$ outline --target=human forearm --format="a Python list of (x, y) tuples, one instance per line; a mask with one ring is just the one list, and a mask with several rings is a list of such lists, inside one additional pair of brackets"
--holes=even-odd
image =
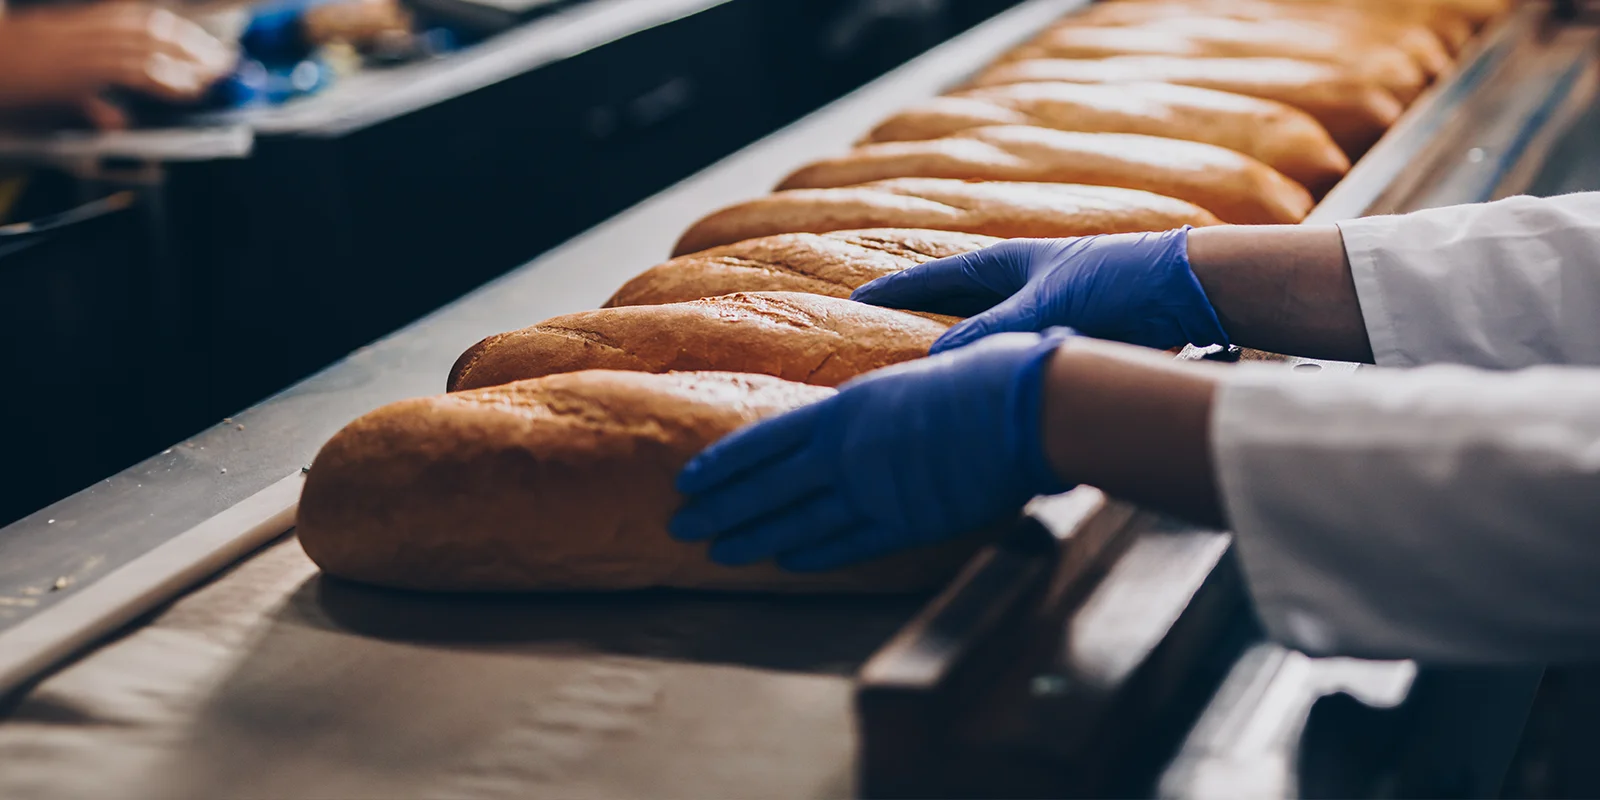
[(1217, 384), (1216, 367), (1172, 362), (1169, 356), (1135, 347), (1090, 340), (1073, 340), (1058, 350), (1046, 375), (1043, 428), (1049, 460), (1065, 482), (1090, 484), (1118, 497), (1206, 524), (1222, 525), (1223, 515), (1213, 470), (1209, 434), (1211, 409)]
[(1225, 226), (1193, 230), (1189, 235), (1189, 262), (1230, 337), (1237, 344), (1267, 351), (1325, 359), (1371, 363), (1373, 353), (1339, 229), (1333, 226)]

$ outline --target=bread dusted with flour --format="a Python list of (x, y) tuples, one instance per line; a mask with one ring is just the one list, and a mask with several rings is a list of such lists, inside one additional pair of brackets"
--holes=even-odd
[(938, 139), (982, 127), (1000, 125), (1028, 125), (1064, 131), (1137, 134), (1168, 137), (1218, 146), (1255, 158), (1319, 195), (1328, 190), (1350, 170), (1350, 161), (1321, 124), (1305, 112), (1276, 101), (1229, 92), (1165, 83), (1100, 84), (1055, 82), (1014, 84), (967, 90), (932, 99), (899, 112), (876, 127), (863, 143)]
[(1032, 183), (974, 182), (947, 179), (905, 178), (842, 188), (782, 191), (731, 206), (699, 220), (680, 238), (674, 256), (759, 237), (796, 232), (824, 233), (832, 231), (880, 227), (925, 228), (1005, 237), (1058, 237), (1105, 233), (1166, 230), (1187, 225), (1203, 226), (1220, 224), (1214, 215), (1190, 203), (1142, 191), (1107, 187)]
[(459, 357), (448, 382), (449, 391), (475, 389), (559, 373), (596, 369), (660, 372), (703, 370), (758, 373), (816, 385), (833, 386), (871, 370), (925, 356), (933, 343), (957, 319), (908, 313), (821, 295), (779, 292), (737, 294), (683, 303), (611, 308), (560, 316), (531, 327), (487, 338)]
[(769, 564), (729, 569), (710, 562), (705, 546), (674, 541), (665, 527), (681, 501), (673, 486), (677, 471), (698, 451), (747, 423), (829, 397), (833, 390), (756, 375), (587, 371), (559, 375), (484, 390), (403, 401), (367, 414), (344, 428), (323, 447), (309, 471), (299, 507), (297, 533), (308, 556), (329, 575), (385, 587), (438, 591), (617, 590), (662, 587), (726, 590), (892, 592), (935, 588), (953, 574), (978, 545), (971, 540), (902, 553), (852, 569), (816, 574), (786, 573)]
[(1186, 201), (1207, 210), (1225, 222), (1237, 224), (1291, 224), (1300, 222), (1314, 205), (1308, 190), (1270, 167), (1236, 151), (1193, 141), (1135, 134), (1067, 132), (1032, 126), (995, 126), (970, 129), (941, 139), (865, 144), (843, 155), (804, 166), (784, 180), (780, 189), (841, 187), (900, 177), (920, 177), (1099, 185), (1135, 189)]
[(916, 229), (871, 229), (820, 234), (801, 233), (762, 237), (683, 256), (651, 268), (627, 282), (606, 302), (605, 307), (645, 305), (682, 302), (741, 292), (798, 292), (846, 298), (858, 287), (876, 278), (930, 261), (986, 247), (1001, 241), (997, 238), (965, 233)]

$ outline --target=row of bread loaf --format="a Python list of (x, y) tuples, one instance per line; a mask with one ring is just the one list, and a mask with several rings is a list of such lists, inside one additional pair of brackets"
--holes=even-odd
[(888, 117), (847, 154), (803, 166), (771, 194), (712, 213), (685, 232), (672, 259), (627, 282), (601, 309), (559, 317), (484, 340), (463, 354), (450, 372), (447, 395), (397, 403), (364, 416), (333, 437), (313, 463), (300, 507), (299, 534), (307, 553), (330, 574), (381, 585), (434, 590), (614, 589), (653, 586), (779, 590), (901, 590), (934, 584), (962, 562), (975, 543), (959, 542), (829, 575), (789, 575), (769, 565), (735, 569), (712, 565), (699, 547), (675, 542), (664, 527), (678, 501), (672, 478), (691, 455), (745, 423), (828, 396), (831, 387), (874, 369), (920, 357), (953, 319), (855, 304), (849, 293), (874, 277), (1012, 237), (1068, 236), (1234, 223), (1297, 223), (1430, 82), (1449, 69), (1475, 29), (1505, 10), (1505, 0), (1115, 0), (1063, 20), (983, 70), (968, 85)]

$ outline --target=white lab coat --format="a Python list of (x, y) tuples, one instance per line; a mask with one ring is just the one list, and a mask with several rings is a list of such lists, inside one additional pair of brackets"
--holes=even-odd
[(1370, 339), (1379, 367), (1344, 375), (1307, 376), (1269, 368), (1235, 370), (1219, 392), (1211, 425), (1218, 478), (1250, 592), (1270, 634), (1312, 653), (1484, 662), (1600, 659), (1600, 192), (1547, 199), (1526, 198), (1352, 221), (1341, 225)]

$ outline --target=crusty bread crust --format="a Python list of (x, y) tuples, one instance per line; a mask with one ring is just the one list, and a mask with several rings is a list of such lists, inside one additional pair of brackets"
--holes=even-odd
[(672, 254), (681, 255), (750, 239), (784, 233), (816, 233), (872, 227), (910, 227), (976, 233), (1007, 238), (1026, 237), (1059, 237), (1106, 233), (1167, 230), (1185, 225), (1206, 226), (1221, 223), (1214, 215), (1192, 204), (1147, 192), (1110, 187), (1031, 183), (971, 182), (950, 179), (902, 178), (843, 188), (782, 191), (725, 208), (698, 221), (682, 237)]
[(1185, 58), (1158, 56), (1126, 56), (1102, 59), (1036, 59), (1001, 62), (984, 71), (973, 82), (974, 87), (1036, 82), (1115, 83), (1158, 81), (1209, 88), (1273, 100), (1297, 107), (1316, 118), (1351, 159), (1365, 153), (1400, 117), (1405, 107), (1390, 91), (1337, 65), (1290, 58)]
[(310, 469), (298, 513), (298, 538), (309, 557), (329, 575), (381, 586), (438, 591), (617, 590), (660, 586), (728, 590), (890, 592), (933, 588), (953, 574), (977, 546), (972, 540), (906, 553), (855, 569), (817, 574), (786, 574), (770, 564), (734, 569), (715, 565), (705, 556), (705, 546), (676, 542), (665, 529), (680, 500), (674, 488), (675, 473), (698, 451), (746, 423), (829, 397), (833, 391), (763, 376), (714, 373), (653, 374), (591, 371), (558, 375), (480, 391), (403, 401), (379, 409), (351, 423), (324, 446)]
[(741, 292), (799, 292), (845, 298), (855, 289), (874, 279), (930, 261), (986, 247), (1001, 241), (997, 238), (957, 232), (914, 229), (873, 229), (819, 234), (802, 233), (777, 235), (744, 241), (673, 259), (650, 269), (630, 280), (606, 302), (604, 308), (683, 302)]
[[(1194, 18), (1219, 18), (1260, 22), (1286, 21), (1313, 25), (1335, 31), (1338, 35), (1385, 42), (1405, 52), (1431, 81), (1452, 65), (1451, 46), (1421, 18), (1392, 15), (1331, 3), (1303, 4), (1287, 3), (1276, 0), (1124, 0), (1120, 2), (1096, 4), (1073, 16), (1071, 23), (1082, 26), (1138, 26), (1153, 22), (1181, 25)], [(1470, 26), (1462, 22), (1451, 34), (1470, 36)]]
[(1338, 31), (1284, 21), (1256, 21), (1209, 17), (1185, 19), (1182, 26), (1156, 24), (1118, 27), (1080, 25), (1068, 20), (1007, 55), (1008, 61), (1044, 58), (1091, 59), (1121, 56), (1222, 57), (1292, 58), (1335, 65), (1388, 90), (1403, 103), (1409, 103), (1426, 87), (1428, 79), (1421, 68), (1404, 52), (1388, 43), (1337, 36)]
[(758, 373), (814, 385), (834, 386), (868, 371), (925, 356), (935, 340), (957, 320), (886, 309), (839, 298), (799, 293), (740, 293), (684, 303), (611, 308), (560, 316), (530, 327), (485, 339), (462, 355), (451, 372), (449, 391), (475, 389), (566, 372), (595, 369), (659, 372), (701, 370)]
[(1277, 101), (1197, 87), (1162, 83), (1099, 84), (1058, 82), (1054, 83), (1023, 83), (968, 90), (932, 99), (894, 115), (875, 128), (863, 143), (938, 139), (988, 125), (1029, 125), (1066, 131), (1137, 134), (1168, 137), (1220, 146), (1255, 158), (1319, 195), (1331, 189), (1350, 169), (1350, 161), (1319, 122), (1303, 111)]
[(797, 189), (842, 187), (895, 178), (916, 177), (1082, 184), (1137, 189), (1193, 203), (1231, 224), (1295, 224), (1304, 219), (1314, 204), (1306, 188), (1250, 156), (1210, 144), (1137, 134), (1068, 132), (1033, 126), (1010, 125), (974, 128), (941, 139), (866, 144), (838, 157), (814, 162), (787, 176), (778, 189)]

